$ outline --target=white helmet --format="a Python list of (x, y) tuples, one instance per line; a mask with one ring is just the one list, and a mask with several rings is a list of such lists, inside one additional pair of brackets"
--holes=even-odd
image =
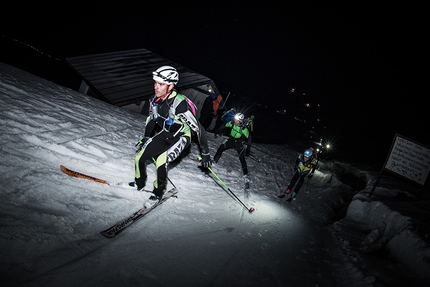
[(154, 72), (153, 73), (153, 80), (170, 85), (171, 84), (177, 84), (179, 80), (179, 75), (176, 69), (170, 66), (163, 66), (159, 68)]
[(234, 119), (240, 121), (242, 123), (244, 119), (244, 115), (242, 113), (238, 113), (234, 115)]

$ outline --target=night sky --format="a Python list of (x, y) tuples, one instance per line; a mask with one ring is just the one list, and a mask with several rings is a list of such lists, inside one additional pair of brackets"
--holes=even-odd
[[(339, 154), (355, 153), (357, 157), (384, 161), (396, 132), (426, 145), (430, 144), (424, 125), (430, 122), (424, 102), (427, 96), (418, 87), (424, 55), (424, 18), (420, 14), (425, 8), (417, 6), (381, 6), (335, 1), (299, 1), (279, 6), (266, 1), (262, 4), (248, 3), (253, 1), (216, 1), (216, 4), (202, 3), (208, 1), (179, 1), (174, 5), (167, 1), (165, 5), (159, 1), (148, 4), (131, 4), (139, 1), (119, 2), (114, 6), (98, 0), (99, 4), (62, 4), (58, 6), (35, 4), (31, 6), (13, 3), (7, 17), (2, 17), (1, 27), (3, 39), (17, 39), (55, 58), (61, 58), (131, 49), (144, 48), (213, 79), (223, 95), (231, 93), (231, 104), (256, 114), (256, 136), (259, 129), (285, 139), (296, 136), (298, 131), (314, 126), (327, 140), (334, 141)], [(3, 52), (0, 61), (13, 64), (13, 57)], [(306, 127), (295, 118), (308, 118)], [(303, 103), (310, 103), (314, 109), (311, 114)], [(323, 121), (313, 123), (316, 114)], [(43, 64), (36, 68), (43, 75)], [(286, 115), (280, 115), (277, 110), (286, 110)]]

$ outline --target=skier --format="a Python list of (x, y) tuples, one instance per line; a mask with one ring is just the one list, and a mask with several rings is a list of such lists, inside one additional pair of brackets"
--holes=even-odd
[[(300, 154), (296, 160), (295, 167), (296, 165), (296, 172), (291, 180), (291, 181), (284, 193), (282, 193), (279, 197), (283, 197), (286, 195), (291, 195), (292, 200), (293, 198), (294, 200), (304, 182), (305, 177), (311, 178), (316, 168), (318, 161), (315, 154), (313, 151), (317, 152), (312, 148), (310, 148), (305, 150), (303, 154)], [(291, 191), (296, 184), (296, 186), (293, 192)]]
[(244, 117), (243, 113), (238, 113), (234, 115), (233, 120), (225, 124), (222, 128), (231, 128), (229, 136), (219, 147), (214, 157), (214, 162), (217, 163), (225, 150), (235, 148), (238, 154), (244, 176), (245, 182), (245, 188), (249, 188), (249, 184), (248, 171), (247, 165), (245, 157), (245, 146), (247, 145), (250, 150), (251, 140), (249, 136), (249, 131), (247, 127), (243, 125)]
[(147, 178), (146, 165), (147, 161), (154, 161), (156, 166), (156, 173), (157, 177), (154, 183), (153, 193), (144, 205), (147, 209), (161, 200), (167, 186), (167, 164), (176, 159), (182, 152), (186, 148), (190, 145), (191, 139), (191, 131), (195, 132), (200, 145), (202, 159), (201, 163), (204, 168), (210, 167), (211, 161), (206, 134), (204, 129), (195, 116), (195, 105), (187, 98), (173, 89), (179, 80), (179, 75), (176, 69), (170, 66), (163, 66), (153, 72), (154, 88), (155, 94), (150, 101), (149, 115), (146, 120), (146, 125), (143, 139), (136, 144), (141, 148), (135, 158), (135, 181), (129, 184), (141, 190), (145, 187)]
[[(213, 106), (214, 116), (215, 118), (218, 114), (219, 107), (221, 103), (223, 98), (221, 97), (223, 96), (219, 95), (213, 100)], [(214, 93), (213, 95), (215, 95)]]

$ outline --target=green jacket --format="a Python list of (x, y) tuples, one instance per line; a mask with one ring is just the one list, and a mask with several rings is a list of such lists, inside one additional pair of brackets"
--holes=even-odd
[(237, 126), (232, 123), (233, 122), (229, 122), (224, 125), (228, 128), (231, 128), (230, 135), (232, 137), (237, 140), (242, 140), (244, 141), (248, 139), (249, 137), (249, 131), (247, 127)]

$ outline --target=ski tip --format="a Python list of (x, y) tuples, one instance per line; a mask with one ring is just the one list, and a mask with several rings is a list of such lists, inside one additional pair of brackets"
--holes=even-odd
[(251, 207), (249, 210), (249, 213), (253, 213), (255, 210), (255, 209)]
[(111, 238), (115, 237), (116, 234), (114, 233), (110, 233), (106, 231), (101, 231), (100, 234), (107, 238)]

